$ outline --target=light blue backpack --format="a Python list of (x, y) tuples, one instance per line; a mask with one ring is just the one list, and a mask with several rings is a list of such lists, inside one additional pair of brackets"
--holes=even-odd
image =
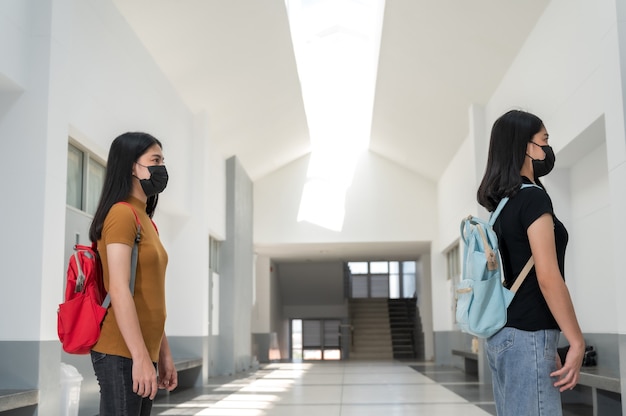
[[(461, 280), (457, 287), (456, 294), (456, 321), (462, 331), (481, 338), (487, 338), (495, 334), (507, 323), (507, 309), (515, 294), (534, 264), (532, 255), (521, 271), (511, 289), (505, 288), (502, 283), (502, 270), (497, 237), (493, 229), (493, 224), (510, 198), (506, 197), (501, 200), (496, 210), (492, 213), (488, 222), (471, 215), (463, 219), (461, 223), (461, 237), (464, 243), (463, 263)], [(523, 184), (521, 189), (537, 185)]]

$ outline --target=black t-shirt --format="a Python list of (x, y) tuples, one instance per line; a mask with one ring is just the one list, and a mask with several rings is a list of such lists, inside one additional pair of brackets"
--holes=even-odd
[[(548, 213), (553, 216), (555, 227), (555, 239), (558, 264), (561, 273), (564, 277), (564, 260), (566, 247), (568, 240), (568, 233), (564, 226), (554, 215), (551, 199), (543, 189), (536, 187), (528, 187), (521, 190), (509, 200), (494, 224), (494, 230), (498, 237), (503, 266), (506, 287), (511, 287), (522, 269), (531, 256), (531, 252), (527, 232), (528, 227), (543, 214)], [(506, 326), (528, 331), (533, 331), (545, 329), (559, 329), (558, 325), (549, 309), (538, 284), (534, 266), (516, 294), (508, 309)], [(531, 183), (528, 179), (524, 178), (524, 183)]]

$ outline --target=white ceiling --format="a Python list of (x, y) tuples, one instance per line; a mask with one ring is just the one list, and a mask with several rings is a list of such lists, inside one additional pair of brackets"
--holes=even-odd
[[(212, 137), (219, 141), (225, 157), (236, 154), (253, 181), (308, 153), (310, 149), (307, 125), (284, 0), (112, 0), (193, 112), (207, 111), (210, 121)], [(434, 181), (438, 179), (468, 132), (468, 108), (473, 103), (486, 104), (549, 1), (548, 0), (386, 0), (372, 127), (370, 150)], [(305, 254), (317, 258), (316, 247), (310, 247)], [(380, 252), (381, 247), (372, 247), (372, 252)]]
[[(254, 181), (309, 152), (309, 137), (284, 0), (113, 0), (193, 112), (206, 111), (209, 115), (213, 136), (220, 141), (226, 156), (236, 154)], [(372, 128), (371, 150), (433, 180), (438, 178), (468, 131), (468, 109), (470, 104), (487, 102), (549, 0), (386, 0)]]

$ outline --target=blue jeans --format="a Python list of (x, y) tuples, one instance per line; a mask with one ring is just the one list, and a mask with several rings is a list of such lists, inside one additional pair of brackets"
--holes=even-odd
[(96, 377), (100, 387), (100, 411), (99, 416), (149, 416), (151, 412), (152, 402), (149, 398), (144, 398), (133, 392), (132, 369), (132, 360), (128, 358), (91, 351), (91, 358)]
[(562, 416), (562, 411), (560, 391), (552, 384), (557, 380), (550, 377), (550, 373), (556, 370), (557, 348), (560, 331), (556, 330), (523, 331), (513, 328), (505, 327), (486, 341), (487, 356), (492, 373), (492, 377), (494, 396), (498, 416)]

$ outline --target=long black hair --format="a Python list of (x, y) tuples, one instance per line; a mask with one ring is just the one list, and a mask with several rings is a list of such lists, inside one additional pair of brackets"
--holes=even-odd
[(512, 197), (519, 191), (522, 180), (520, 173), (526, 156), (527, 143), (544, 127), (542, 120), (534, 114), (519, 110), (511, 110), (506, 113), (496, 120), (492, 128), (486, 170), (477, 193), (478, 202), (489, 211), (494, 211), (501, 199), (507, 196)]
[[(150, 134), (139, 132), (127, 132), (117, 137), (112, 143), (108, 155), (105, 178), (101, 195), (89, 232), (90, 239), (93, 243), (100, 239), (104, 221), (111, 207), (116, 203), (127, 199), (132, 189), (132, 174), (133, 164), (151, 147), (155, 144), (162, 148), (162, 143)], [(158, 194), (147, 198), (146, 213), (152, 218), (157, 205)]]

